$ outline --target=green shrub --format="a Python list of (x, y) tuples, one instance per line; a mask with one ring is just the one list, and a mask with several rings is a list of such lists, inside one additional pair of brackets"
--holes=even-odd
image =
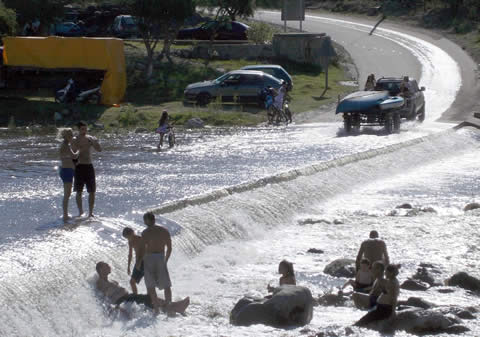
[(464, 34), (468, 33), (472, 31), (476, 28), (476, 26), (473, 22), (469, 20), (459, 19), (455, 19), (453, 22), (453, 26), (456, 34)]
[(247, 31), (247, 35), (248, 39), (252, 41), (256, 44), (263, 44), (270, 43), (272, 40), (274, 32), (274, 30), (272, 26), (266, 23), (262, 22), (255, 22), (250, 25), (250, 29)]

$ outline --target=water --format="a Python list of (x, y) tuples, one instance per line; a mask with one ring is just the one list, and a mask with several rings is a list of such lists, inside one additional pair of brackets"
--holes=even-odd
[[(140, 146), (155, 141), (147, 136), (108, 137), (102, 141), (106, 150), (95, 158), (99, 173), (98, 218), (77, 227), (61, 228), (58, 220), (61, 195), (58, 177), (53, 169), (56, 145), (52, 139), (26, 138), (2, 139), (2, 158), (15, 152), (18, 156), (2, 169), (2, 223), (12, 220), (9, 229), (2, 227), (0, 297), (7, 305), (0, 308), (2, 316), (10, 324), (0, 326), (0, 336), (143, 336), (299, 336), (301, 329), (280, 330), (262, 326), (239, 328), (228, 325), (228, 315), (235, 302), (245, 294), (265, 295), (266, 284), (278, 282), (277, 263), (285, 257), (295, 262), (298, 284), (308, 286), (316, 296), (342, 284), (345, 279), (334, 279), (322, 273), (324, 266), (335, 258), (355, 256), (359, 244), (370, 229), (377, 229), (386, 240), (393, 260), (403, 264), (400, 280), (413, 274), (419, 261), (438, 264), (445, 278), (460, 269), (475, 274), (478, 267), (478, 216), (462, 214), (462, 206), (474, 199), (478, 186), (477, 154), (479, 135), (472, 130), (444, 131), (431, 135), (431, 129), (413, 128), (398, 135), (382, 136), (375, 131), (355, 137), (337, 137), (338, 125), (320, 124), (280, 129), (230, 131), (221, 137), (211, 134), (196, 134), (184, 139), (178, 148), (160, 153)], [(164, 215), (163, 221), (174, 234), (174, 251), (170, 265), (174, 297), (192, 296), (189, 316), (170, 319), (161, 316), (156, 320), (138, 307), (131, 308), (134, 318), (129, 321), (111, 318), (94, 290), (94, 264), (102, 259), (113, 266), (112, 278), (127, 287), (126, 263), (127, 249), (120, 230), (126, 225), (142, 231), (140, 219), (145, 209), (154, 208), (165, 202), (251, 180), (302, 166), (314, 165), (350, 155), (350, 162), (308, 176), (231, 195), (211, 202), (179, 209)], [(309, 329), (316, 331), (332, 330), (340, 332), (363, 314), (354, 308), (317, 308)], [(386, 216), (394, 207), (404, 202), (433, 207), (439, 212), (416, 217)], [(426, 293), (426, 298), (440, 304), (454, 302), (460, 305), (473, 305), (477, 301), (458, 290), (452, 294)], [(343, 221), (340, 225), (301, 225), (306, 218)], [(376, 157), (363, 160), (357, 151), (377, 149)], [(25, 144), (35, 145), (46, 154), (39, 157), (39, 151), (25, 151)], [(326, 251), (321, 255), (306, 254), (307, 249), (316, 247)], [(465, 323), (474, 330), (470, 336), (478, 335), (480, 329), (474, 321)], [(218, 163), (222, 173), (212, 171), (211, 162)], [(370, 332), (355, 330), (357, 336), (373, 336)], [(393, 152), (384, 148), (389, 145), (397, 147)], [(402, 291), (404, 297), (414, 295)], [(142, 283), (139, 292), (146, 292)]]

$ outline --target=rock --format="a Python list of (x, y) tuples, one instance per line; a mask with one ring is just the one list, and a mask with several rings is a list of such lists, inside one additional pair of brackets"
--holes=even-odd
[(437, 213), (437, 211), (432, 207), (423, 207), (422, 209), (421, 207), (421, 211), (427, 213)]
[(441, 293), (450, 293), (455, 292), (455, 290), (450, 288), (440, 288), (435, 290), (438, 292)]
[(331, 222), (327, 220), (323, 219), (318, 219), (306, 218), (308, 219), (299, 220), (298, 223), (300, 225), (307, 225), (320, 223), (331, 224)]
[(400, 301), (399, 300), (398, 305), (402, 305), (412, 307), (420, 308), (425, 309), (429, 309), (435, 306), (434, 304), (424, 300), (422, 298), (416, 297), (410, 297), (405, 301)]
[(335, 260), (329, 264), (324, 268), (324, 273), (336, 277), (342, 277), (351, 278), (355, 276), (355, 261), (350, 259), (338, 259), (336, 260)]
[(435, 309), (408, 309), (397, 313), (394, 326), (396, 330), (404, 330), (410, 333), (421, 334), (432, 334), (450, 331), (447, 329), (456, 330), (467, 329), (466, 327), (458, 328), (452, 328), (461, 322), (456, 318), (451, 316), (452, 315), (445, 314)]
[(465, 206), (463, 210), (466, 212), (467, 211), (476, 210), (474, 209), (479, 209), (480, 207), (480, 203), (474, 202), (472, 203), (470, 203)]
[(149, 130), (147, 128), (141, 127), (139, 127), (135, 129), (135, 133), (147, 133)]
[(449, 308), (448, 313), (450, 313), (460, 318), (461, 319), (467, 319), (467, 320), (476, 318), (471, 312), (465, 309), (456, 307), (452, 307), (454, 308)]
[(429, 287), (429, 285), (423, 282), (416, 280), (408, 279), (402, 283), (400, 287), (402, 289), (414, 291), (426, 291)]
[(468, 290), (476, 292), (480, 291), (480, 280), (467, 274), (466, 272), (459, 272), (455, 274), (448, 280), (447, 279), (447, 284), (450, 286), (457, 286), (462, 288)]
[(307, 253), (322, 254), (324, 253), (324, 251), (320, 249), (312, 248), (310, 248), (307, 252)]
[(412, 205), (408, 203), (406, 203), (396, 206), (396, 209), (413, 209), (413, 206)]
[(105, 129), (104, 124), (100, 123), (94, 123), (93, 126), (94, 129), (104, 130)]
[(462, 334), (466, 332), (470, 331), (470, 329), (464, 326), (460, 325), (453, 325), (449, 327), (442, 331), (448, 334)]
[(434, 277), (432, 276), (426, 268), (422, 267), (418, 268), (416, 273), (412, 276), (412, 279), (421, 281), (426, 283), (431, 286), (435, 284), (436, 284)]
[(418, 216), (420, 213), (420, 209), (416, 208), (408, 210), (406, 214), (405, 215), (405, 216), (410, 217)]
[(333, 224), (337, 225), (344, 224), (343, 220), (339, 219), (335, 219), (333, 222)]
[(326, 293), (318, 298), (318, 304), (324, 306), (343, 306), (348, 300), (348, 298), (339, 293), (339, 294), (330, 293)]
[(191, 118), (184, 124), (185, 128), (203, 128), (205, 124), (203, 120), (199, 118)]
[(263, 324), (275, 327), (282, 327), (294, 325), (301, 326), (308, 324), (311, 320), (313, 315), (313, 305), (314, 301), (309, 288), (290, 285), (285, 285), (275, 289), (271, 298), (267, 299), (254, 299), (246, 297), (242, 298), (235, 306), (231, 312), (230, 317), (231, 324), (243, 326), (248, 326), (254, 324)]

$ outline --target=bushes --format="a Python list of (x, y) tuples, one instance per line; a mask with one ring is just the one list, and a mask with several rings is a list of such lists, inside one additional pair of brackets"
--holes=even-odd
[(272, 40), (274, 32), (274, 30), (271, 25), (268, 24), (263, 22), (255, 22), (250, 25), (250, 29), (247, 31), (247, 35), (248, 39), (252, 41), (256, 44), (263, 44), (270, 43)]

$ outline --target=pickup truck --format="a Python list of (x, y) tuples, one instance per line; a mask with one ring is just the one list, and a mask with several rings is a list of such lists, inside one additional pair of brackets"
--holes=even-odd
[(383, 77), (377, 80), (374, 90), (370, 91), (358, 91), (348, 95), (337, 103), (336, 114), (343, 114), (345, 132), (349, 133), (353, 131), (358, 132), (361, 126), (366, 126), (377, 125), (384, 126), (387, 134), (399, 131), (402, 119), (413, 121), (417, 118), (420, 123), (425, 119), (425, 102), (424, 93), (425, 87), (419, 88), (417, 81), (409, 78), (407, 82), (403, 84), (407, 89), (402, 91), (402, 84), (404, 78), (388, 77)]

